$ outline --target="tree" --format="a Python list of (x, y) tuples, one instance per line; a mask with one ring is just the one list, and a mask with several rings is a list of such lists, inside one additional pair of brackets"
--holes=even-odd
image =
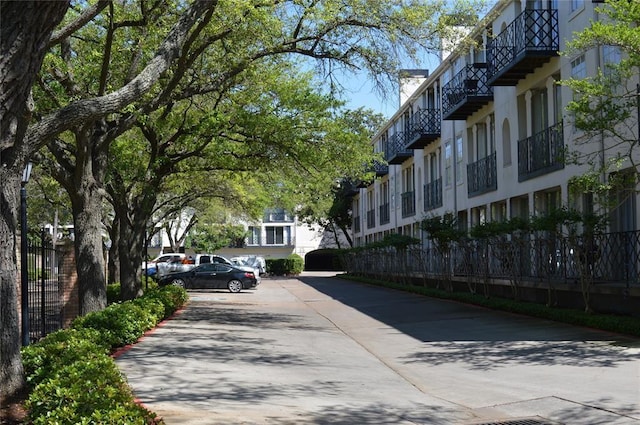
[(18, 326), (16, 248), (18, 198), (21, 174), (34, 148), (23, 139), (33, 108), (31, 96), (31, 88), (50, 42), (51, 35), (69, 7), (69, 1), (38, 2), (34, 1), (0, 2), (0, 106), (0, 179), (1, 183), (0, 192), (0, 402), (21, 389), (24, 384), (23, 370), (20, 358), (20, 335)]
[[(32, 123), (31, 90), (47, 49), (58, 44), (99, 12), (109, 2), (99, 2), (87, 8), (57, 32), (53, 33), (55, 27), (63, 18), (69, 6), (69, 1), (23, 1), (1, 3), (0, 24), (0, 88), (0, 102), (3, 106), (0, 113), (0, 180), (4, 183), (0, 188), (0, 268), (2, 272), (0, 287), (0, 316), (1, 344), (0, 353), (0, 386), (8, 395), (18, 390), (23, 383), (19, 349), (19, 336), (17, 314), (16, 271), (16, 259), (15, 255), (18, 202), (18, 190), (23, 169), (31, 155), (57, 135), (81, 122), (88, 122), (122, 108), (148, 90), (158, 79), (181, 50), (188, 31), (207, 7), (213, 7), (209, 1), (196, 2), (184, 12), (181, 19), (153, 58), (141, 72), (124, 87), (108, 95), (74, 101)], [(106, 300), (106, 296), (99, 285), (96, 291), (88, 291), (86, 284), (81, 288), (84, 295), (90, 293)], [(99, 278), (103, 271), (90, 267)]]
[(575, 163), (589, 166), (589, 171), (572, 179), (573, 190), (596, 195), (601, 206), (611, 209), (616, 207), (620, 200), (611, 198), (610, 193), (632, 188), (626, 196), (633, 194), (638, 182), (638, 162), (640, 158), (636, 148), (640, 129), (640, 87), (637, 83), (640, 75), (640, 3), (623, 0), (611, 0), (596, 9), (601, 17), (575, 36), (567, 45), (567, 49), (563, 54), (574, 57), (594, 49), (603, 49), (606, 65), (592, 78), (571, 79), (561, 82), (573, 90), (573, 99), (567, 106), (575, 126), (583, 134), (578, 138), (570, 160)]
[[(60, 48), (52, 65), (47, 94), (63, 91), (63, 99), (98, 95), (118, 99), (120, 113), (108, 117), (102, 113), (76, 121), (65, 127), (73, 130), (68, 138), (59, 138), (49, 146), (60, 164), (63, 159), (71, 166), (58, 175), (68, 183), (74, 211), (77, 240), (79, 278), (82, 286), (83, 312), (101, 307), (104, 291), (104, 279), (101, 275), (101, 240), (95, 236), (100, 233), (104, 172), (108, 147), (120, 135), (127, 131), (141, 116), (163, 109), (167, 110), (178, 101), (207, 93), (221, 94), (235, 83), (235, 78), (266, 58), (278, 56), (286, 60), (301, 57), (317, 59), (330, 77), (335, 68), (366, 69), (376, 76), (395, 75), (398, 56), (405, 52), (411, 55), (420, 44), (434, 49), (436, 34), (447, 29), (435, 17), (444, 3), (400, 5), (397, 1), (375, 2), (364, 6), (360, 3), (328, 0), (307, 5), (286, 2), (269, 5), (248, 3), (240, 4), (195, 1), (185, 14), (199, 17), (185, 26), (179, 21), (176, 25), (182, 37), (180, 57), (171, 68), (162, 66), (163, 85), (152, 86), (161, 75), (143, 81), (151, 83), (137, 93), (138, 98), (121, 101), (122, 88), (105, 95), (110, 87), (130, 87), (140, 76), (133, 78), (146, 57), (152, 57), (148, 64), (164, 57), (166, 42), (174, 39), (171, 35), (159, 46), (161, 30), (176, 19), (172, 9), (163, 7), (166, 2), (158, 1), (146, 7), (144, 2), (134, 16), (129, 9), (121, 11), (113, 3), (88, 31), (90, 37), (75, 38), (68, 46), (74, 54), (68, 55), (69, 49)], [(81, 84), (74, 80), (74, 70), (79, 75), (99, 77)], [(90, 45), (104, 45), (103, 53), (96, 53)], [(82, 69), (91, 70), (93, 63), (101, 65), (94, 71), (83, 73)], [(77, 47), (84, 39), (89, 41), (89, 47)], [(133, 51), (129, 56), (119, 56), (115, 61), (115, 54)], [(93, 61), (86, 60), (85, 52), (98, 58)], [(92, 88), (87, 94), (76, 90), (86, 87)], [(148, 53), (157, 46), (155, 56)], [(74, 62), (85, 67), (72, 66)]]
[(344, 111), (332, 132), (328, 132), (325, 137), (329, 139), (334, 139), (338, 146), (351, 147), (352, 153), (349, 157), (349, 163), (358, 167), (355, 172), (346, 170), (336, 183), (324, 187), (331, 187), (331, 192), (325, 191), (314, 192), (315, 196), (309, 201), (305, 202), (304, 207), (298, 209), (297, 213), (301, 220), (309, 224), (317, 224), (325, 231), (332, 233), (339, 248), (340, 248), (340, 233), (346, 239), (349, 246), (353, 248), (353, 241), (351, 237), (352, 215), (351, 206), (352, 194), (357, 181), (369, 181), (372, 177), (372, 173), (368, 170), (373, 169), (374, 162), (379, 160), (370, 149), (360, 151), (356, 157), (352, 154), (356, 146), (368, 145), (375, 134), (386, 121), (383, 115), (361, 108), (354, 111)]

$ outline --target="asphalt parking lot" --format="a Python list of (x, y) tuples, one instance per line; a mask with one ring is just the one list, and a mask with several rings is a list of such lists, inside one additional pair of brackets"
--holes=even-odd
[(341, 280), (322, 273), (305, 273), (297, 278), (264, 278), (258, 289), (234, 294), (223, 291), (191, 291), (188, 306), (116, 360), (142, 404), (163, 417), (167, 424), (430, 424), (615, 425), (640, 424), (640, 340), (623, 336), (504, 313)]

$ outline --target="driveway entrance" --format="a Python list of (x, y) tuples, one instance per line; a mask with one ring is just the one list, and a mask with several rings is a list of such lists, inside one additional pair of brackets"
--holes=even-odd
[(188, 307), (116, 360), (139, 399), (151, 410), (163, 417), (168, 424), (523, 424), (609, 425), (640, 424), (640, 340), (588, 329), (574, 327), (356, 283), (310, 273), (297, 278), (265, 278), (257, 290), (238, 293), (191, 291)]

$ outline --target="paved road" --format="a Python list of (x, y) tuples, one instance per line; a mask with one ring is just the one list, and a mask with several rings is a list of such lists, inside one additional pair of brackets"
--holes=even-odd
[(225, 292), (191, 292), (188, 307), (116, 360), (140, 400), (170, 425), (243, 424), (494, 424), (523, 419), (517, 424), (614, 425), (640, 424), (640, 340), (428, 298), (312, 274), (305, 274), (297, 279), (264, 279), (258, 290), (232, 294)]

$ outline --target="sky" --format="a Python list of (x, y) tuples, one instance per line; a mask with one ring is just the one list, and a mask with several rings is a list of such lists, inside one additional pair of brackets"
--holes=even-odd
[[(398, 88), (390, 88), (386, 96), (376, 93), (374, 86), (365, 72), (359, 75), (344, 75), (340, 80), (346, 90), (343, 97), (347, 103), (346, 107), (350, 109), (357, 109), (361, 107), (369, 108), (383, 115), (387, 118), (391, 118), (400, 106), (399, 93)], [(402, 65), (402, 69), (427, 69), (432, 72), (439, 64), (439, 59), (433, 55), (422, 58), (419, 64), (408, 62)]]

